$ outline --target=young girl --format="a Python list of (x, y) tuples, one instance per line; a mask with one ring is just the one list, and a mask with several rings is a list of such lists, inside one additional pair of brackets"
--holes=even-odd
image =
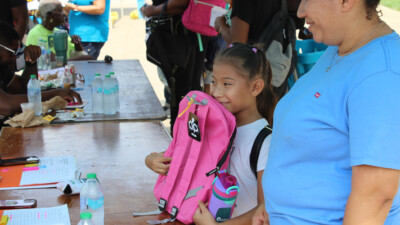
[[(270, 66), (265, 57), (265, 53), (258, 49), (244, 44), (237, 43), (227, 49), (217, 54), (214, 64), (213, 79), (211, 86), (211, 95), (235, 116), (237, 124), (237, 134), (234, 143), (234, 149), (231, 155), (230, 162), (228, 169), (229, 173), (236, 177), (240, 185), (240, 189), (232, 219), (225, 222), (222, 224), (251, 224), (251, 220), (257, 205), (264, 202), (261, 180), (264, 168), (266, 164), (270, 141), (270, 136), (265, 139), (261, 149), (258, 161), (257, 179), (251, 169), (249, 160), (252, 147), (256, 137), (262, 128), (272, 123), (272, 118), (274, 109), (276, 102), (271, 83), (272, 76)], [(146, 164), (149, 168), (158, 173), (164, 174), (168, 171), (169, 165), (166, 165), (162, 162), (169, 162), (171, 158), (162, 157), (161, 153), (153, 153), (146, 158)], [(194, 216), (194, 220), (196, 224), (217, 224), (205, 205), (199, 201), (199, 207)]]

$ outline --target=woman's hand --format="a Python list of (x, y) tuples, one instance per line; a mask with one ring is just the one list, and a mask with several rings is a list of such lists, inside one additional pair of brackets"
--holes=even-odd
[(71, 10), (72, 10), (76, 9), (76, 5), (71, 3), (66, 3), (64, 7), (64, 10), (68, 12)]
[(168, 173), (170, 165), (169, 163), (172, 161), (172, 158), (163, 156), (163, 153), (152, 153), (146, 157), (145, 162), (146, 166), (155, 172), (162, 175), (166, 175)]
[(209, 211), (206, 205), (201, 201), (200, 200), (198, 204), (199, 206), (195, 212), (193, 218), (196, 225), (215, 225), (219, 224), (215, 221), (215, 219)]
[(265, 210), (265, 206), (264, 204), (260, 204), (256, 210), (256, 211), (252, 219), (252, 225), (269, 225), (269, 220), (268, 215)]
[(226, 26), (226, 19), (224, 15), (222, 16), (220, 16), (216, 18), (214, 24), (215, 29), (219, 34), (221, 29), (224, 26)]
[(75, 51), (83, 51), (83, 48), (81, 44), (81, 38), (77, 35), (72, 35), (71, 37), (71, 41), (75, 46)]
[(37, 60), (40, 56), (41, 54), (41, 50), (39, 46), (31, 45), (27, 46), (26, 46), (24, 50), (24, 57), (26, 62), (33, 63), (37, 62)]
[(63, 98), (68, 102), (82, 104), (82, 102), (80, 94), (72, 90), (68, 89), (63, 89), (59, 90), (55, 90), (57, 91), (56, 96), (59, 96)]
[(143, 5), (145, 6), (141, 7), (140, 11), (143, 16), (146, 17), (150, 17), (154, 15), (155, 15), (155, 6), (151, 5)]

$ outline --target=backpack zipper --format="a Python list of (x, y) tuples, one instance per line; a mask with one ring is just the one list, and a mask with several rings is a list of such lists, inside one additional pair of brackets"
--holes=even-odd
[(213, 174), (217, 173), (220, 169), (228, 157), (231, 151), (234, 139), (235, 139), (236, 133), (236, 126), (234, 130), (234, 131), (230, 140), (228, 147), (220, 161), (218, 163), (215, 169), (214, 169), (207, 173), (206, 174), (207, 177), (211, 176)]
[(197, 3), (209, 6), (214, 7), (215, 6), (217, 5), (215, 5), (201, 1), (197, 0), (194, 0), (195, 4), (197, 4)]

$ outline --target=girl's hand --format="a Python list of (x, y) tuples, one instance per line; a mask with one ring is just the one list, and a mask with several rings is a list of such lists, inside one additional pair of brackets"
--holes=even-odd
[(265, 206), (264, 204), (260, 204), (257, 209), (254, 215), (253, 216), (252, 221), (252, 225), (270, 225), (268, 215), (265, 210)]
[(155, 172), (162, 175), (166, 175), (168, 172), (170, 165), (169, 163), (172, 161), (172, 158), (163, 156), (163, 153), (151, 153), (151, 154), (147, 156), (145, 160), (146, 166)]
[(193, 217), (194, 221), (196, 225), (216, 225), (218, 224), (215, 220), (211, 213), (209, 211), (206, 205), (201, 201), (198, 202), (199, 206), (196, 211)]

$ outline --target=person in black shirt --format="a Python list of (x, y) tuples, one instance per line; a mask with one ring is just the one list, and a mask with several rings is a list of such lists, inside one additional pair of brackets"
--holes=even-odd
[[(280, 11), (281, 1), (277, 0), (232, 0), (231, 28), (227, 25), (225, 17), (218, 17), (215, 23), (215, 28), (222, 36), (227, 43), (241, 42), (243, 43), (254, 44), (263, 30), (269, 23), (273, 16)], [(304, 30), (304, 19), (297, 18), (297, 10), (301, 1), (302, 0), (287, 0), (289, 14), (294, 20), (297, 29)]]
[[(24, 102), (28, 102), (27, 95), (27, 84), (29, 80), (29, 76), (33, 74), (37, 75), (37, 65), (36, 61), (39, 57), (41, 53), (40, 47), (31, 45), (24, 48), (24, 57), (26, 66), (22, 76), (14, 76), (16, 56), (20, 42), (19, 39), (19, 35), (14, 28), (4, 21), (0, 21), (0, 115), (5, 116), (11, 116), (15, 113), (21, 111), (20, 104)], [(42, 91), (42, 99), (47, 100), (55, 96), (60, 96), (70, 102), (75, 101), (82, 103), (81, 99), (79, 94), (71, 90), (61, 90)]]
[(215, 22), (215, 29), (221, 34), (224, 39), (228, 44), (236, 42), (254, 44), (262, 31), (269, 23), (274, 14), (280, 10), (281, 3), (279, 1), (267, 0), (233, 0), (232, 5), (231, 23), (231, 27), (227, 26), (225, 17), (218, 17)]
[(22, 40), (26, 31), (28, 19), (28, 15), (27, 2), (26, 0), (1, 0), (0, 3), (0, 20), (7, 22), (9, 25), (14, 26), (19, 36), (19, 40)]

